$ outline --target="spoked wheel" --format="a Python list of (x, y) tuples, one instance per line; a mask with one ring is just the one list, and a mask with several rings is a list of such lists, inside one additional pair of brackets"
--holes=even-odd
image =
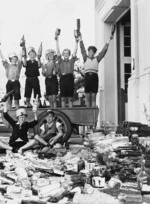
[[(63, 134), (64, 132), (63, 139), (63, 143), (66, 142), (67, 142), (71, 135), (72, 131), (72, 125), (70, 120), (67, 115), (66, 115), (62, 112), (58, 110), (54, 109), (56, 110), (52, 110), (55, 114), (55, 118), (57, 122), (61, 123)], [(41, 113), (38, 118), (39, 122), (39, 127), (45, 122), (45, 118), (47, 114), (47, 111), (45, 111)], [(39, 133), (39, 130), (38, 131)]]

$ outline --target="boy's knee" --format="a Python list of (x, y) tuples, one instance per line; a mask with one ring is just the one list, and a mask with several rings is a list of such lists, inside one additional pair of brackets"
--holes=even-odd
[(36, 134), (34, 137), (34, 139), (39, 139), (39, 135)]

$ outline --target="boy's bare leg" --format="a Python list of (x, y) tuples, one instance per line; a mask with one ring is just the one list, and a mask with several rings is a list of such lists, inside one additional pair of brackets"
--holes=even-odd
[(12, 147), (7, 144), (7, 143), (0, 141), (0, 147), (3, 147), (1, 148), (6, 149), (12, 151)]
[(28, 107), (30, 104), (30, 98), (26, 98), (26, 103)]
[(57, 108), (57, 96), (56, 95), (52, 95), (53, 107), (53, 108)]
[(72, 97), (68, 97), (69, 105), (70, 108), (74, 107), (73, 106), (73, 98)]
[(28, 142), (28, 143), (21, 147), (18, 151), (18, 153), (22, 154), (24, 150), (26, 150), (32, 147), (37, 144), (39, 143), (34, 139), (33, 139)]
[(91, 102), (90, 104), (90, 102), (91, 94), (89, 93), (85, 93), (86, 99), (86, 107), (90, 107)]
[(38, 135), (35, 135), (34, 139), (40, 143), (46, 146), (47, 144), (48, 146), (48, 144), (43, 138)]
[(15, 105), (16, 111), (19, 107), (19, 100), (15, 100)]
[(51, 95), (48, 96), (49, 104), (50, 108), (53, 108), (52, 97)]
[(8, 100), (7, 103), (7, 109), (11, 109), (12, 107), (12, 100)]
[(66, 97), (61, 97), (61, 104), (62, 108), (65, 108), (66, 106)]
[(91, 98), (91, 105), (92, 107), (96, 107), (96, 93), (92, 93)]

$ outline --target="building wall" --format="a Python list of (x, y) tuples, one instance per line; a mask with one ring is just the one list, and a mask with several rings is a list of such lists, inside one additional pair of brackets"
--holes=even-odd
[(149, 9), (150, 7), (150, 1), (146, 0), (143, 1), (139, 0), (133, 0), (135, 1), (131, 1), (131, 23), (132, 27), (131, 31), (132, 39), (132, 59), (134, 58), (135, 62), (134, 66), (132, 66), (136, 68), (132, 71), (132, 76), (129, 80), (128, 85), (129, 83), (128, 94), (129, 101), (128, 108), (128, 114), (129, 120), (145, 123), (148, 123), (144, 111), (145, 109), (148, 115), (150, 114), (150, 45), (149, 47), (150, 41), (150, 23), (149, 25), (148, 20), (150, 17)]

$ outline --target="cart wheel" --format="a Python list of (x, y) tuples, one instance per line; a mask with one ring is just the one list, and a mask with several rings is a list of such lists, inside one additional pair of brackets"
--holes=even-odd
[[(61, 123), (63, 133), (64, 133), (63, 139), (63, 143), (66, 142), (67, 142), (71, 135), (72, 131), (72, 125), (70, 120), (66, 114), (64, 114), (64, 113), (60, 111), (55, 109), (56, 110), (52, 110), (55, 114), (56, 121), (60, 123)], [(45, 111), (41, 113), (38, 117), (39, 124), (38, 127), (39, 127), (44, 123), (45, 119), (46, 114), (47, 116), (47, 111)], [(38, 134), (39, 132), (39, 128), (38, 129)]]

